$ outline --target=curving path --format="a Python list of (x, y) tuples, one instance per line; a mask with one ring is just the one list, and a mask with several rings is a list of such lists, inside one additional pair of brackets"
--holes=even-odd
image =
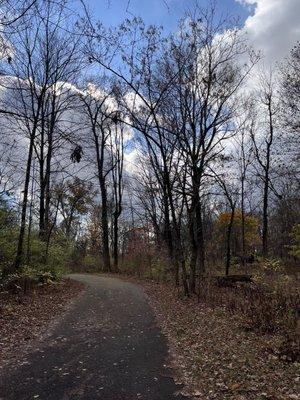
[(97, 400), (131, 400), (135, 399), (154, 400), (181, 400), (186, 397), (176, 394), (178, 387), (171, 376), (171, 371), (166, 367), (168, 351), (166, 341), (155, 322), (153, 314), (142, 290), (139, 286), (116, 279), (93, 275), (75, 274), (70, 277), (87, 284), (87, 289), (49, 335), (28, 355), (16, 364), (6, 368), (1, 377), (0, 386), (0, 400), (7, 400)]

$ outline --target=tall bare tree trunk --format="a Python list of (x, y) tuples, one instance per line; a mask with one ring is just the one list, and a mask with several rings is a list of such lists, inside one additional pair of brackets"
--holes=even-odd
[(190, 276), (189, 283), (190, 291), (195, 294), (196, 286), (196, 274), (197, 254), (197, 245), (195, 237), (194, 217), (193, 213), (189, 210), (189, 234), (191, 247), (190, 252), (191, 252), (190, 261)]
[(197, 252), (197, 272), (198, 270), (200, 276), (203, 276), (205, 272), (205, 259), (204, 238), (203, 225), (202, 208), (201, 203), (199, 198), (199, 202), (196, 206), (196, 230)]
[(233, 204), (231, 207), (231, 214), (229, 223), (227, 228), (226, 247), (226, 256), (225, 271), (225, 275), (228, 276), (229, 274), (231, 263), (231, 240), (233, 224), (234, 220), (235, 211), (235, 207)]
[(109, 272), (111, 271), (110, 255), (109, 244), (109, 238), (108, 217), (107, 194), (107, 190), (106, 185), (104, 179), (99, 177), (99, 181), (101, 190), (101, 199), (102, 203), (101, 214), (102, 236), (102, 245), (103, 259), (103, 263), (104, 271)]
[(269, 98), (268, 106), (269, 128), (269, 136), (267, 140), (266, 155), (266, 162), (264, 170), (265, 174), (264, 179), (263, 204), (263, 218), (262, 241), (262, 249), (263, 257), (266, 258), (268, 257), (268, 208), (269, 196), (270, 174), (271, 148), (273, 140), (274, 130), (273, 119), (272, 102), (272, 98)]
[(13, 266), (13, 270), (18, 270), (21, 264), (23, 255), (23, 246), (25, 234), (26, 224), (26, 219), (28, 199), (29, 188), (31, 168), (33, 156), (33, 152), (35, 136), (36, 128), (35, 128), (31, 136), (29, 145), (29, 149), (28, 153), (26, 170), (24, 188), (23, 192), (23, 196), (20, 227), (18, 239), (17, 250), (15, 260)]
[(35, 163), (33, 163), (33, 177), (31, 185), (30, 203), (29, 218), (28, 228), (27, 239), (26, 259), (26, 264), (29, 265), (30, 263), (30, 255), (31, 235), (32, 227), (33, 211), (34, 197), (35, 187), (34, 183), (35, 167)]
[(245, 190), (244, 185), (245, 187), (245, 178), (243, 174), (242, 178), (241, 193), (241, 215), (242, 235), (242, 266), (245, 267), (246, 263), (245, 264), (246, 251), (245, 232), (245, 198), (244, 200), (245, 195), (244, 190)]
[(119, 240), (119, 230), (118, 221), (118, 217), (115, 212), (113, 216), (113, 252), (114, 270), (117, 272), (119, 268), (119, 248), (118, 244)]
[[(94, 137), (96, 150), (98, 173), (98, 177), (100, 189), (101, 199), (102, 204), (101, 211), (101, 217), (102, 239), (102, 249), (103, 265), (104, 271), (109, 272), (111, 271), (109, 240), (108, 213), (107, 194), (106, 181), (103, 169), (104, 159), (104, 151), (105, 145), (103, 137), (101, 143), (101, 149), (100, 147), (98, 135), (94, 127)], [(103, 131), (101, 135), (104, 135)]]

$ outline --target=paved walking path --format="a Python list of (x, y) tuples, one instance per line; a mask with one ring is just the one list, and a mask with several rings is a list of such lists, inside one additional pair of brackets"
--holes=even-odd
[(166, 366), (167, 360), (167, 345), (164, 337), (155, 322), (152, 310), (149, 306), (142, 290), (139, 286), (114, 278), (103, 277), (94, 275), (75, 274), (70, 277), (86, 284), (88, 288), (43, 342), (22, 360), (6, 369), (2, 374), (0, 384), (0, 400), (7, 400), (84, 400), (135, 400), (159, 400), (184, 399), (182, 395), (175, 396), (178, 388), (175, 384), (170, 371)]

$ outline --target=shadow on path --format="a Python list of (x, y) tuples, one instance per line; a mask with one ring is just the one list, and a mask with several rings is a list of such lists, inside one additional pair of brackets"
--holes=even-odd
[(186, 399), (187, 398), (176, 394), (178, 387), (171, 376), (171, 371), (166, 367), (168, 351), (166, 341), (156, 323), (151, 309), (142, 290), (139, 286), (116, 279), (93, 275), (75, 274), (70, 277), (86, 284), (88, 289), (76, 302), (68, 313), (49, 336), (31, 353), (17, 363), (6, 368), (2, 374), (0, 384), (0, 400), (82, 400), (131, 400), (135, 399), (156, 400)]

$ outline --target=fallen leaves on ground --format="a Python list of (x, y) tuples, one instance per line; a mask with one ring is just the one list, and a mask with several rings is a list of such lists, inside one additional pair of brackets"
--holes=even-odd
[(281, 337), (274, 335), (262, 335), (242, 329), (238, 319), (223, 308), (211, 308), (207, 305), (198, 303), (196, 299), (182, 299), (172, 286), (147, 281), (139, 280), (138, 283), (142, 284), (164, 332), (168, 338), (173, 369), (178, 373), (176, 380), (185, 386), (185, 394), (192, 396), (196, 399), (214, 399), (221, 400), (225, 399), (240, 400), (299, 400), (299, 363), (284, 363), (277, 357), (273, 350), (277, 348)]
[(0, 300), (0, 369), (7, 362), (17, 356), (20, 351), (33, 340), (41, 335), (52, 321), (66, 310), (71, 301), (83, 290), (84, 286), (80, 283), (67, 279), (58, 284), (37, 286), (35, 290), (25, 295), (9, 295), (2, 292)]

